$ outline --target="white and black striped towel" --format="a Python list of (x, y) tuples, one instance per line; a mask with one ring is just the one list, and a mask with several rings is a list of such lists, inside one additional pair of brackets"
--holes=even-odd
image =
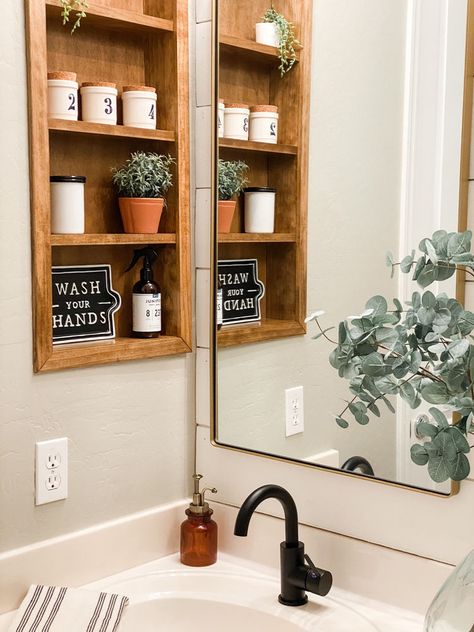
[(114, 594), (100, 593), (79, 589), (33, 585), (29, 590), (8, 632), (113, 632), (117, 631), (125, 607), (128, 603), (128, 598)]

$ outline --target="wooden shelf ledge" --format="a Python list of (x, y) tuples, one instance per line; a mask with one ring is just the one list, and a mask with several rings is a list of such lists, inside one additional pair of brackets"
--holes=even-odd
[(104, 341), (54, 346), (50, 357), (40, 370), (44, 371), (51, 371), (66, 368), (91, 366), (115, 362), (189, 353), (191, 350), (188, 346), (180, 337), (163, 335), (156, 339), (144, 339), (120, 337), (110, 341)]
[[(159, 31), (170, 32), (174, 31), (174, 25), (173, 21), (126, 10), (100, 6), (90, 2), (88, 8), (86, 9), (87, 17), (82, 20), (80, 28), (87, 30), (88, 26), (97, 27), (104, 27), (116, 30), (136, 31), (155, 32)], [(47, 16), (61, 20), (60, 14), (61, 4), (59, 0), (46, 0), (46, 6)]]
[(296, 233), (273, 233), (269, 234), (265, 233), (222, 233), (218, 235), (218, 240), (220, 244), (249, 243), (296, 243)]
[(76, 134), (109, 136), (123, 138), (134, 138), (166, 142), (175, 142), (175, 132), (166, 130), (157, 130), (147, 129), (118, 125), (112, 125), (92, 123), (81, 121), (74, 121), (59, 119), (48, 119), (48, 127), (51, 132), (58, 132)]
[(239, 325), (232, 325), (224, 326), (218, 333), (218, 347), (220, 348), (260, 342), (305, 334), (306, 330), (300, 323), (293, 321), (270, 319), (264, 319), (259, 323), (255, 323)]
[(239, 140), (235, 139), (222, 138), (218, 140), (220, 148), (244, 151), (265, 153), (266, 154), (296, 156), (298, 153), (298, 147), (294, 145), (265, 143), (261, 142)]
[(51, 246), (85, 246), (108, 245), (129, 245), (154, 244), (159, 245), (176, 244), (176, 234), (172, 233), (144, 234), (108, 234), (57, 234), (51, 235)]
[[(262, 62), (269, 63), (273, 63), (278, 62), (278, 58), (279, 52), (277, 48), (270, 46), (258, 43), (255, 41), (233, 36), (221, 34), (220, 37), (220, 47), (221, 51), (240, 54), (240, 56)], [(299, 62), (299, 55), (297, 52), (296, 61)]]

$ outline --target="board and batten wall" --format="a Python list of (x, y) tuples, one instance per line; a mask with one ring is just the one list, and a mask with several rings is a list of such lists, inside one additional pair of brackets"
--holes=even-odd
[[(32, 369), (32, 322), (28, 140), (24, 10), (22, 0), (3, 0), (0, 28), (0, 72), (3, 86), (0, 97), (1, 152), (0, 159), (1, 222), (0, 279), (0, 553), (180, 499), (188, 495), (193, 460), (194, 360), (193, 355), (34, 375)], [(69, 437), (69, 496), (67, 500), (38, 507), (34, 504), (34, 466), (35, 442), (64, 436)]]
[[(385, 266), (385, 252), (398, 253), (403, 127), (407, 2), (386, 0), (379, 2), (337, 0), (314, 3), (312, 50), (312, 78), (310, 122), (308, 232), (308, 311), (325, 310), (320, 324), (329, 328), (349, 315), (362, 313), (367, 299), (377, 294), (397, 296), (397, 281)], [(219, 441), (228, 444), (303, 460), (331, 449), (340, 450), (340, 465), (351, 456), (362, 455), (370, 461), (378, 476), (396, 479), (396, 416), (384, 409), (382, 420), (373, 418), (366, 428), (354, 423), (345, 431), (335, 424), (334, 415), (342, 411), (350, 394), (346, 383), (329, 364), (328, 357), (334, 346), (322, 339), (312, 340), (318, 329), (310, 323), (307, 336), (218, 350), (219, 413)], [(285, 437), (285, 388), (304, 386), (305, 433)]]

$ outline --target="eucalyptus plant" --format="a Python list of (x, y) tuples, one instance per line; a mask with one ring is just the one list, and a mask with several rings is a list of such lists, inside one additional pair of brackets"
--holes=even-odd
[[(435, 282), (445, 281), (461, 270), (471, 279), (474, 275), (474, 257), (471, 251), (471, 231), (458, 233), (441, 230), (419, 242), (420, 255), (415, 258), (415, 251), (396, 264), (391, 254), (387, 253), (387, 264), (393, 273), (397, 267), (405, 274), (411, 274), (423, 291), (415, 291), (404, 307), (396, 297), (391, 308), (383, 296), (372, 297), (365, 305), (365, 310), (358, 316), (349, 318), (339, 324), (337, 342), (327, 334), (332, 328), (324, 329), (318, 320), (324, 312), (316, 312), (307, 318), (307, 322), (314, 321), (319, 329), (315, 339), (322, 337), (337, 345), (330, 355), (330, 363), (348, 383), (352, 397), (335, 419), (340, 428), (347, 428), (349, 413), (361, 426), (369, 423), (370, 415), (381, 417), (380, 404), (386, 405), (390, 411), (396, 412), (389, 398), (398, 395), (414, 410), (424, 402), (433, 406), (428, 410), (434, 422), (422, 422), (418, 429), (423, 439), (411, 447), (411, 459), (418, 465), (427, 466), (430, 477), (438, 483), (451, 479), (457, 482), (469, 476), (470, 468), (467, 456), (474, 445), (473, 424), (474, 402), (474, 347), (473, 343), (474, 313), (468, 311), (455, 299), (444, 293), (436, 295), (426, 288)], [(449, 424), (447, 416), (454, 414), (454, 422)]]
[(70, 22), (71, 13), (75, 12), (75, 19), (71, 29), (71, 35), (80, 27), (82, 19), (86, 18), (86, 9), (88, 8), (88, 4), (87, 0), (60, 0), (61, 4), (61, 15), (63, 22), (63, 27)]
[(218, 169), (218, 188), (219, 200), (230, 200), (241, 192), (248, 183), (246, 176), (249, 167), (244, 161), (225, 161), (219, 158)]
[(160, 155), (156, 153), (148, 153), (139, 151), (131, 154), (131, 158), (126, 161), (125, 165), (121, 168), (112, 170), (113, 174), (112, 179), (115, 186), (120, 197), (153, 198), (162, 198), (173, 184), (172, 167), (176, 161), (169, 155)]
[(294, 24), (287, 20), (284, 15), (276, 11), (272, 3), (272, 7), (268, 9), (263, 17), (263, 21), (269, 23), (274, 23), (277, 29), (279, 38), (279, 54), (280, 64), (279, 69), (282, 77), (291, 70), (296, 60), (296, 49), (300, 47), (300, 43), (296, 37)]

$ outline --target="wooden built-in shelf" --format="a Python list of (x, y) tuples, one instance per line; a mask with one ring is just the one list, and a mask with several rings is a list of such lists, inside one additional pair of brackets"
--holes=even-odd
[(51, 246), (85, 246), (108, 245), (137, 245), (150, 244), (161, 245), (176, 244), (176, 234), (166, 233), (160, 233), (156, 234), (60, 234), (55, 234), (51, 236)]
[(226, 347), (259, 342), (286, 337), (302, 335), (306, 333), (305, 327), (297, 322), (284, 320), (268, 319), (263, 319), (261, 322), (238, 325), (228, 325), (222, 328), (218, 333), (218, 343), (219, 347)]
[[(160, 32), (158, 31), (171, 32), (175, 29), (173, 21), (136, 12), (117, 8), (111, 8), (98, 5), (90, 2), (86, 10), (87, 17), (82, 20), (81, 27), (87, 30), (88, 26), (95, 27), (104, 27), (116, 30), (136, 32)], [(47, 17), (59, 17), (60, 13), (61, 3), (59, 0), (46, 0)]]
[(259, 243), (292, 243), (296, 242), (296, 233), (222, 233), (218, 235), (218, 240), (220, 244)]
[(219, 141), (219, 148), (238, 150), (243, 151), (258, 152), (267, 154), (296, 156), (298, 153), (298, 147), (294, 145), (265, 143), (263, 142), (247, 141), (235, 139), (221, 138)]
[[(243, 57), (262, 62), (269, 63), (275, 63), (278, 59), (279, 49), (267, 45), (261, 44), (249, 39), (233, 36), (221, 34), (220, 37), (220, 50), (224, 52), (236, 53)], [(300, 61), (298, 52), (296, 61)]]
[(71, 367), (82, 367), (121, 361), (134, 360), (188, 353), (191, 349), (180, 337), (163, 335), (155, 339), (145, 339), (122, 337), (118, 337), (111, 341), (107, 341), (54, 346), (52, 354), (41, 370), (48, 371)]
[(147, 129), (118, 125), (112, 125), (92, 123), (81, 121), (72, 121), (57, 119), (48, 119), (48, 125), (50, 132), (61, 132), (75, 134), (108, 136), (124, 138), (140, 139), (165, 142), (175, 142), (175, 133), (172, 131)]
[[(62, 26), (60, 0), (25, 0), (28, 55), (31, 196), (34, 326), (34, 371), (39, 372), (186, 353), (191, 350), (192, 340), (190, 251), (189, 93), (188, 0), (91, 0), (78, 30), (71, 36), (74, 11), (69, 25)], [(115, 339), (53, 346), (53, 301), (52, 266), (90, 266), (110, 264), (112, 288), (121, 296), (121, 305), (114, 315)], [(119, 92), (127, 85), (149, 85), (167, 97), (159, 100), (156, 130), (123, 126), (119, 99), (118, 126), (47, 118), (48, 104), (48, 71), (76, 72), (78, 83), (101, 81), (114, 82)], [(112, 180), (112, 170), (121, 166), (137, 151), (167, 153), (173, 158), (173, 185), (168, 191), (158, 234), (124, 234), (116, 193)], [(133, 288), (139, 277), (139, 268), (128, 269), (135, 248), (149, 244), (156, 247), (158, 257), (154, 269), (154, 275), (161, 288), (162, 334), (158, 339), (133, 339)], [(85, 234), (51, 234), (50, 175), (84, 175)]]

